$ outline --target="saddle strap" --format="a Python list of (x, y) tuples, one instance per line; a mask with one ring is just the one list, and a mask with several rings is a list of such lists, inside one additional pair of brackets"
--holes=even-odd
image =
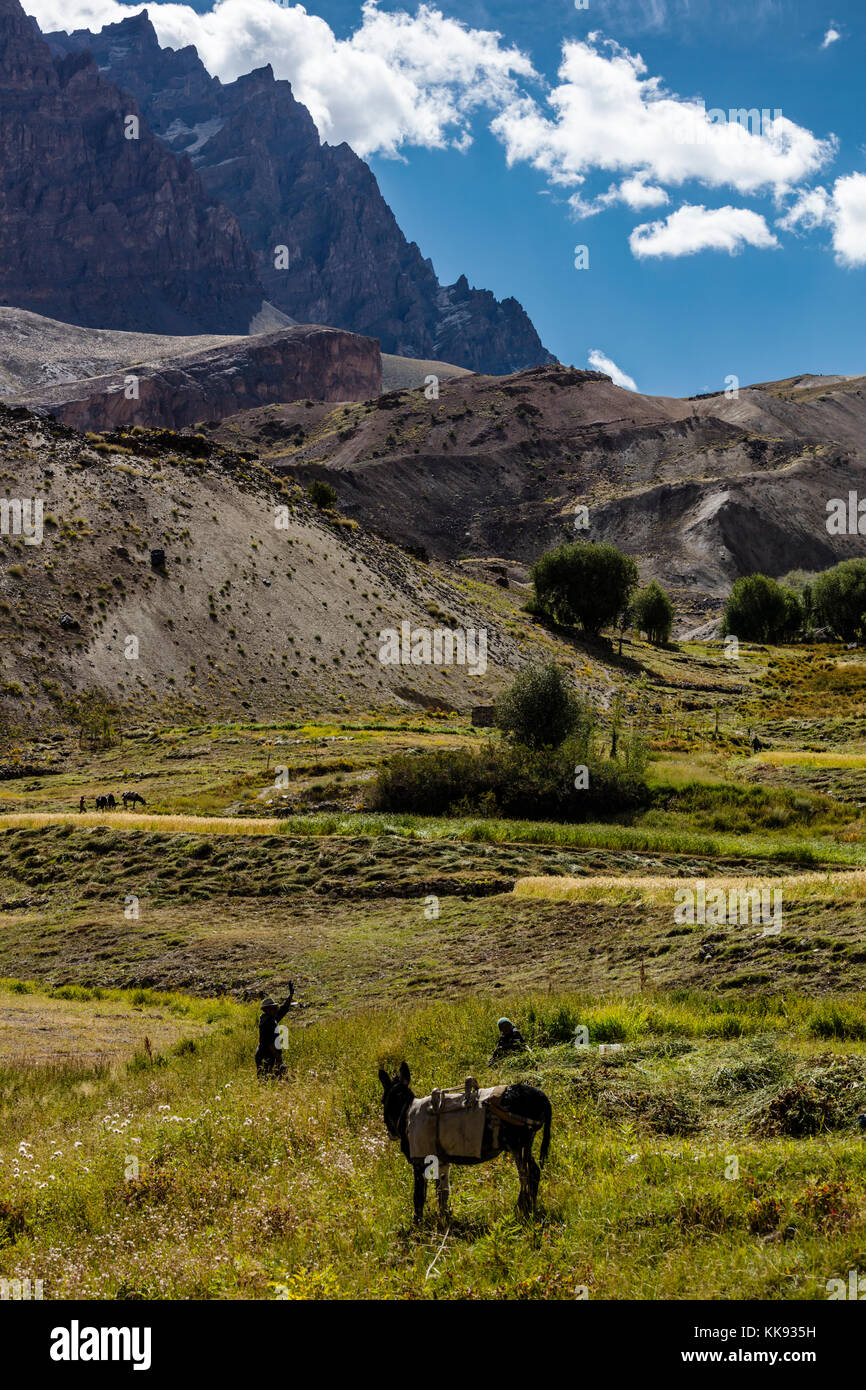
[(521, 1125), (529, 1128), (537, 1129), (542, 1127), (543, 1120), (532, 1120), (508, 1111), (491, 1097), (486, 1103), (486, 1108), (497, 1118), (511, 1124)]

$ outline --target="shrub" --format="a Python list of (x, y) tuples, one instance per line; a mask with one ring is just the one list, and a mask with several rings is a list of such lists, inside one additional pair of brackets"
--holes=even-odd
[(650, 643), (657, 645), (665, 645), (669, 640), (674, 618), (674, 608), (668, 595), (654, 580), (644, 588), (637, 592), (632, 603), (632, 616), (635, 627), (640, 631), (645, 632)]
[(337, 503), (338, 497), (334, 488), (329, 484), (317, 479), (310, 482), (306, 489), (306, 495), (313, 504), (323, 510), (332, 510)]
[(772, 642), (796, 633), (803, 624), (803, 609), (796, 594), (764, 575), (757, 574), (738, 579), (734, 584), (725, 606), (722, 635), (732, 634), (745, 641)]
[(567, 677), (556, 663), (552, 662), (542, 668), (532, 665), (522, 671), (509, 689), (497, 701), (495, 707), (495, 722), (498, 728), (515, 742), (529, 748), (556, 747), (582, 722), (588, 724), (591, 718), (589, 710), (576, 696)]
[(832, 629), (842, 640), (849, 641), (861, 637), (866, 629), (866, 559), (850, 559), (842, 562), (818, 576), (811, 587), (812, 602), (817, 623)]
[(638, 582), (638, 571), (634, 561), (609, 544), (583, 542), (563, 545), (543, 555), (532, 569), (536, 608), (559, 624), (580, 627), (589, 635), (597, 635), (604, 626), (613, 624), (626, 605)]
[[(375, 782), (368, 785), (367, 809), (433, 815), (484, 815), (494, 817), (544, 819), (572, 822), (633, 810), (648, 804), (650, 794), (643, 780), (613, 760), (599, 761), (587, 754), (577, 741), (567, 740), (554, 754), (515, 745), (490, 745), (478, 752), (466, 749), (444, 749), (422, 754), (397, 754), (381, 769)], [(576, 791), (574, 784), (576, 764), (585, 764), (589, 772), (588, 785)]]

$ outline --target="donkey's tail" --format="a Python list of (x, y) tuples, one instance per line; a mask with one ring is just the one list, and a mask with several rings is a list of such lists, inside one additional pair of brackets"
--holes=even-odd
[(552, 1108), (549, 1099), (544, 1094), (544, 1123), (542, 1141), (539, 1156), (539, 1164), (543, 1165), (548, 1154), (550, 1144), (552, 1115)]

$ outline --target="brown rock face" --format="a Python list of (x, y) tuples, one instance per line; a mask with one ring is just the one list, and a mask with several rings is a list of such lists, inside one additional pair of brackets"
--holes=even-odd
[(102, 77), (88, 54), (74, 53), (56, 60), (17, 0), (0, 0), (0, 301), (78, 324), (176, 333), (245, 332), (265, 297), (235, 215), (207, 194), (189, 159), (176, 157), (149, 131), (136, 101)]
[[(153, 130), (177, 153), (187, 152), (208, 192), (232, 209), (254, 254), (267, 299), (296, 320), (337, 324), (379, 338), (383, 351), (418, 358), (440, 358), (475, 371), (500, 374), (553, 362), (520, 304), (514, 298), (498, 302), (490, 291), (471, 289), (463, 276), (453, 286), (440, 286), (431, 264), (402, 233), (369, 167), (344, 143), (335, 147), (321, 143), (309, 111), (294, 98), (289, 82), (275, 79), (270, 65), (226, 85), (208, 75), (193, 46), (177, 51), (161, 48), (145, 12), (93, 33), (85, 30), (47, 35), (53, 52), (60, 55), (89, 50), (102, 70), (138, 100)], [(275, 251), (286, 246), (288, 264), (277, 269)]]
[(201, 421), (213, 421), (249, 408), (277, 402), (311, 399), (330, 402), (367, 400), (381, 392), (381, 360), (377, 341), (328, 327), (299, 326), (179, 358), (175, 362), (132, 367), (127, 371), (52, 387), (19, 399), (19, 403), (77, 429), (105, 430), (135, 425), (180, 429)]

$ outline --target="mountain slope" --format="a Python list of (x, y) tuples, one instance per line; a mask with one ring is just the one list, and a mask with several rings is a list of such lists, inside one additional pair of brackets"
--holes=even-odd
[[(719, 597), (738, 575), (759, 569), (778, 575), (796, 567), (819, 569), (849, 555), (866, 553), (866, 538), (827, 535), (826, 501), (856, 487), (866, 496), (866, 379), (834, 379), (798, 390), (783, 382), (741, 390), (737, 401), (722, 396), (692, 400), (648, 397), (621, 389), (601, 373), (547, 367), (500, 378), (470, 376), (443, 382), (439, 400), (429, 402), (421, 390), (394, 392), (340, 414), (323, 410), (315, 430), (297, 433), (302, 413), (294, 405), (249, 412), (224, 420), (214, 436), (236, 448), (257, 447), (272, 468), (302, 480), (325, 476), (336, 487), (344, 512), (398, 542), (453, 562), (462, 556), (493, 557), (527, 566), (545, 549), (566, 539), (608, 539), (640, 559), (644, 572), (674, 587)], [(583, 528), (578, 506), (588, 509), (588, 526)]]
[(235, 216), (208, 195), (188, 159), (172, 156), (141, 120), (137, 138), (127, 138), (127, 117), (140, 117), (136, 103), (104, 78), (87, 54), (74, 54), (57, 62), (17, 0), (0, 0), (0, 301), (80, 324), (168, 332), (245, 332), (265, 297)]
[[(0, 534), (0, 703), (21, 719), (74, 691), (97, 685), (149, 720), (171, 711), (220, 717), (252, 711), (361, 709), (393, 704), (468, 709), (501, 689), (526, 652), (550, 646), (550, 639), (523, 620), (518, 627), (508, 596), (484, 585), (459, 583), (441, 567), (421, 563), (341, 518), (315, 509), (297, 488), (284, 486), (255, 461), (188, 435), (143, 431), (90, 439), (19, 408), (0, 407), (0, 474), (3, 492), (43, 502), (45, 530), (40, 544), (29, 544), (24, 534)], [(430, 629), (444, 625), (487, 631), (487, 665), (473, 674), (468, 665), (381, 665), (379, 632), (405, 623)], [(165, 565), (153, 567), (151, 550), (165, 551)]]
[[(225, 85), (208, 74), (194, 48), (162, 49), (145, 11), (95, 33), (85, 30), (46, 36), (55, 55), (91, 51), (101, 72), (135, 97), (155, 133), (178, 155), (187, 153), (208, 192), (234, 211), (255, 257), (257, 270), (268, 299), (297, 321), (333, 324), (379, 339), (384, 352), (415, 358), (441, 358), (472, 370), (501, 374), (552, 361), (522, 307), (511, 297), (499, 303), (489, 291), (471, 289), (463, 276), (453, 286), (440, 286), (430, 263), (403, 235), (369, 167), (344, 143), (334, 147), (321, 143), (309, 111), (294, 98), (289, 82), (275, 79), (269, 65)], [(277, 247), (286, 247), (288, 264), (277, 269)]]

